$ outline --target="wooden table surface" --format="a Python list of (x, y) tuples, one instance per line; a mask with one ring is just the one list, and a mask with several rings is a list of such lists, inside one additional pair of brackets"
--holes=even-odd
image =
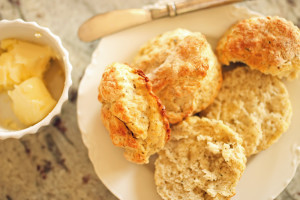
[[(70, 97), (68, 102), (64, 104), (61, 115), (57, 116), (51, 125), (43, 128), (37, 133), (32, 135), (28, 135), (20, 139), (8, 139), (0, 142), (0, 200), (33, 200), (54, 199), (58, 200), (101, 199), (110, 200), (117, 199), (102, 183), (96, 175), (87, 154), (87, 149), (83, 144), (77, 123), (76, 110), (77, 88), (86, 67), (89, 64), (92, 53), (100, 40), (90, 43), (81, 42), (77, 37), (77, 30), (81, 23), (88, 18), (98, 13), (112, 10), (139, 7), (156, 2), (154, 0), (39, 0), (0, 0), (0, 19), (7, 19), (22, 18), (27, 21), (35, 21), (41, 25), (48, 27), (56, 34), (61, 37), (63, 44), (70, 53), (70, 59), (73, 66), (72, 78), (74, 83), (70, 91)], [(299, 28), (300, 24), (300, 0), (258, 0), (240, 4), (265, 15), (278, 15), (293, 21)], [(300, 200), (300, 167), (288, 187), (275, 199), (280, 200)]]

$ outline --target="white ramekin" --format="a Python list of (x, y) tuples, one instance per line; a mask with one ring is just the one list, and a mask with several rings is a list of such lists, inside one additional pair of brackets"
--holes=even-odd
[(41, 127), (49, 124), (55, 115), (60, 114), (63, 103), (68, 100), (68, 92), (70, 87), (72, 83), (71, 74), (72, 66), (69, 60), (69, 54), (67, 50), (63, 46), (60, 38), (52, 33), (48, 28), (42, 27), (35, 22), (25, 22), (19, 18), (15, 20), (0, 20), (0, 40), (7, 38), (13, 38), (25, 40), (27, 41), (50, 46), (59, 56), (63, 64), (65, 75), (65, 79), (63, 91), (56, 105), (53, 109), (47, 116), (37, 123), (31, 126), (24, 129), (18, 130), (11, 130), (0, 127), (0, 139), (15, 138), (19, 138), (27, 134), (32, 134), (37, 132)]

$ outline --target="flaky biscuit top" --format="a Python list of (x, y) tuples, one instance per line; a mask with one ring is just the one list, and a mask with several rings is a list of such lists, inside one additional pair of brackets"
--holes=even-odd
[(109, 131), (113, 144), (125, 148), (125, 158), (136, 163), (147, 163), (150, 155), (155, 153), (162, 148), (169, 138), (170, 133), (169, 124), (165, 114), (165, 110), (159, 99), (152, 91), (152, 86), (148, 79), (141, 70), (134, 69), (125, 64), (117, 63), (113, 63), (107, 67), (102, 77), (99, 87), (99, 92), (98, 99), (102, 104), (101, 117), (104, 124)]
[(300, 68), (300, 30), (291, 22), (279, 17), (253, 17), (253, 18), (242, 20), (229, 29), (225, 35), (221, 39), (218, 44), (217, 49), (218, 58), (222, 64), (229, 65), (230, 62), (241, 62), (247, 64), (250, 68), (258, 70), (266, 74), (269, 74), (277, 76), (281, 78), (285, 77), (291, 79), (296, 78)]

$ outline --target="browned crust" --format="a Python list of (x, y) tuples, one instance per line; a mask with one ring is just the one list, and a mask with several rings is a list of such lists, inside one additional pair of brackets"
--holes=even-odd
[[(201, 79), (205, 78), (209, 69), (208, 58), (199, 56), (197, 48), (201, 47), (202, 48), (207, 47), (208, 44), (206, 42), (205, 37), (202, 35), (200, 36), (204, 38), (196, 38), (192, 36), (187, 36), (182, 40), (183, 44), (178, 45), (174, 51), (176, 50), (176, 58), (183, 60), (189, 60), (194, 67), (193, 68), (189, 68), (184, 65), (178, 65), (178, 72), (174, 74), (169, 70), (173, 69), (169, 67), (164, 67), (158, 66), (159, 70), (154, 73), (153, 71), (153, 77), (151, 81), (153, 82), (153, 90), (156, 92), (162, 90), (163, 88), (175, 85), (178, 81), (177, 79), (181, 77), (197, 77)], [(167, 64), (170, 65), (176, 65), (179, 63), (175, 60)]]
[[(110, 137), (114, 145), (120, 147), (129, 147), (135, 149), (138, 147), (137, 141), (135, 139), (131, 132), (128, 128), (123, 121), (120, 120), (116, 117), (104, 106), (103, 105), (101, 112), (101, 118), (105, 126), (109, 130), (110, 134)], [(119, 134), (114, 134), (117, 133)]]
[(231, 62), (243, 62), (252, 68), (268, 74), (277, 75), (286, 70), (293, 70), (292, 65), (288, 62), (300, 62), (299, 55), (300, 57), (300, 31), (293, 23), (277, 16), (273, 17), (267, 16), (269, 17), (258, 17), (242, 20), (229, 29), (220, 41), (217, 47), (217, 53), (221, 63), (227, 65)]
[[(102, 103), (106, 103), (104, 102), (109, 101), (108, 97), (110, 97), (111, 92), (113, 92), (119, 89), (119, 86), (117, 80), (113, 77), (109, 75), (113, 73), (117, 70), (114, 67), (112, 68), (113, 67), (109, 68), (109, 71), (105, 71), (102, 75), (102, 76), (98, 89), (98, 100)], [(104, 81), (106, 82), (105, 87), (103, 86), (101, 86), (101, 82)], [(111, 81), (106, 81), (109, 80)], [(101, 94), (100, 92), (101, 90)], [(114, 80), (111, 80), (112, 79)], [(110, 89), (107, 89), (108, 88)]]
[(137, 164), (145, 164), (147, 159), (145, 155), (143, 154), (142, 156), (138, 151), (134, 152), (127, 153), (129, 152), (125, 150), (124, 155), (124, 157), (128, 160), (133, 162)]
[(148, 90), (150, 95), (155, 99), (156, 99), (157, 104), (160, 111), (165, 128), (166, 132), (166, 139), (165, 137), (166, 143), (170, 138), (171, 131), (168, 119), (166, 113), (165, 107), (161, 102), (161, 101), (154, 93), (152, 89), (152, 84), (149, 79), (144, 73), (143, 71), (139, 69), (135, 69), (135, 73), (136, 73), (145, 81), (146, 87)]
[[(215, 92), (212, 96), (209, 102), (201, 107), (202, 108), (198, 108), (202, 111), (204, 110), (211, 105), (217, 96), (221, 88), (223, 82), (223, 78), (221, 66), (220, 68), (219, 66), (220, 70), (220, 74), (218, 84), (216, 88)], [(174, 125), (175, 125), (181, 122), (191, 115), (192, 114), (194, 110), (193, 109), (189, 109), (189, 111), (186, 110), (185, 112), (181, 114), (182, 119), (173, 120), (172, 123)]]
[[(202, 38), (196, 38), (192, 36), (188, 36), (184, 38), (184, 42), (182, 45), (178, 45), (177, 49), (177, 53), (181, 58), (182, 56), (182, 60), (191, 60), (191, 62), (195, 67), (196, 68), (192, 70), (187, 68), (180, 68), (180, 70), (178, 74), (180, 76), (191, 76), (197, 75), (202, 78), (206, 77), (208, 69), (209, 69), (209, 61), (207, 57), (203, 58), (204, 57), (199, 57), (197, 48), (202, 47), (204, 47), (208, 45), (206, 39), (204, 35), (201, 35)], [(195, 56), (191, 58), (191, 55), (197, 55)]]
[[(124, 148), (124, 155), (126, 159), (132, 162), (139, 164), (143, 164), (148, 162), (149, 156), (151, 156), (152, 152), (158, 151), (160, 149), (156, 149), (153, 151), (143, 150), (142, 146), (145, 145), (147, 146), (147, 140), (141, 140), (136, 137), (141, 133), (139, 132), (132, 132), (126, 124), (126, 120), (129, 117), (125, 114), (120, 118), (114, 115), (110, 109), (112, 102), (114, 105), (114, 112), (126, 113), (126, 106), (116, 99), (123, 97), (123, 93), (119, 91), (121, 86), (116, 77), (112, 74), (117, 71), (118, 64), (116, 63), (109, 67), (102, 76), (102, 78), (98, 90), (98, 99), (102, 104), (101, 118), (105, 126), (109, 131), (111, 139), (114, 145), (120, 147)], [(159, 98), (153, 93), (152, 89), (152, 85), (148, 77), (144, 74), (142, 70), (138, 70), (131, 67), (127, 64), (128, 69), (131, 74), (135, 74), (136, 77), (145, 92), (144, 95), (147, 95), (148, 101), (151, 101), (151, 104), (155, 106), (155, 100), (157, 103), (157, 111), (161, 117), (158, 118), (163, 124), (160, 130), (164, 133), (160, 133), (161, 143), (164, 144), (169, 140), (170, 136), (170, 128), (168, 120), (165, 111), (165, 107), (161, 103)]]
[[(211, 70), (211, 68), (218, 67), (218, 70), (221, 71), (220, 66), (216, 66), (217, 64), (211, 62), (211, 59), (216, 59), (215, 62), (218, 62), (215, 56), (212, 58), (212, 50), (204, 35), (200, 33), (193, 33), (189, 31), (177, 29), (179, 30), (167, 32), (151, 40), (143, 46), (137, 56), (134, 64), (136, 68), (143, 69), (146, 74), (152, 82), (153, 92), (159, 97), (161, 101), (166, 107), (166, 114), (171, 124), (175, 124), (178, 123), (187, 117), (199, 112), (209, 106), (216, 96), (220, 88), (221, 82), (219, 79), (219, 73), (216, 73), (215, 69)], [(210, 90), (205, 92), (204, 89), (200, 89), (202, 86)], [(213, 83), (209, 81), (213, 78)], [(164, 39), (161, 39), (162, 35)]]

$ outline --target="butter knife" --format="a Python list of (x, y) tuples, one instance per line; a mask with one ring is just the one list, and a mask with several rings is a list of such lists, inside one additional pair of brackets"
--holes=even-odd
[(177, 15), (210, 7), (245, 1), (246, 0), (188, 0), (186, 1), (169, 3), (164, 6), (156, 8), (144, 9), (135, 9), (117, 10), (97, 15), (89, 19), (81, 25), (78, 31), (78, 35), (81, 41), (89, 42), (100, 38), (101, 37), (123, 30), (127, 28), (135, 26), (149, 22), (153, 20), (165, 17), (173, 17)]

